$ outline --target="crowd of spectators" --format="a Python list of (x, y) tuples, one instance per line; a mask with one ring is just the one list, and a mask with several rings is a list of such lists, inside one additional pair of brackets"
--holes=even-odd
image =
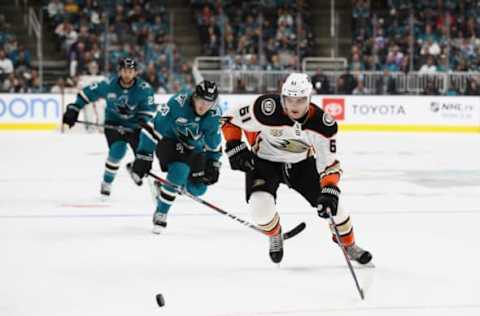
[[(415, 71), (425, 75), (461, 71), (480, 71), (480, 1), (474, 0), (418, 0), (414, 1), (394, 0), (383, 1), (367, 0), (352, 0), (353, 5), (352, 16), (352, 30), (353, 42), (349, 66), (351, 71), (381, 71), (409, 73)], [(433, 80), (426, 82), (424, 93), (438, 94), (438, 87)], [(467, 86), (474, 87), (478, 85), (475, 78), (469, 78)], [(458, 88), (452, 85), (449, 94), (459, 94)], [(470, 92), (470, 90), (461, 93)]]
[(134, 56), (139, 62), (139, 71), (141, 76), (152, 85), (155, 91), (160, 93), (175, 92), (181, 89), (191, 89), (193, 84), (190, 66), (183, 61), (170, 32), (170, 25), (169, 16), (166, 10), (166, 0), (132, 0), (118, 1), (74, 0), (49, 0), (45, 7), (48, 22), (57, 39), (57, 46), (64, 54), (68, 60), (70, 81), (76, 81), (78, 76), (87, 75), (95, 76), (102, 74), (107, 76), (115, 73), (118, 59), (124, 56)]
[(244, 0), (191, 0), (195, 20), (198, 27), (203, 53), (210, 56), (227, 56), (231, 59), (228, 68), (235, 70), (296, 70), (303, 57), (310, 56), (313, 42), (313, 36), (311, 28), (313, 24), (309, 11), (309, 5), (307, 1), (301, 0), (268, 0), (260, 1)]
[[(108, 76), (116, 72), (117, 59), (127, 55), (137, 58), (141, 77), (148, 81), (158, 93), (169, 93), (192, 88), (194, 83), (190, 64), (184, 62), (171, 34), (170, 16), (166, 9), (166, 0), (43, 0), (45, 20), (57, 40), (55, 44), (68, 62), (68, 78), (58, 78), (54, 87), (41, 87), (37, 70), (32, 68), (30, 52), (18, 43), (4, 17), (0, 13), (0, 92), (41, 92), (62, 90), (78, 86), (82, 76)], [(414, 1), (392, 0), (385, 1), (369, 0), (352, 0), (352, 45), (348, 68), (344, 74), (335, 76), (323, 74), (320, 68), (312, 77), (316, 93), (324, 94), (398, 94), (407, 92), (399, 89), (398, 74), (408, 74), (413, 71), (426, 76), (457, 71), (480, 71), (480, 0), (420, 0)], [(314, 39), (311, 28), (313, 24), (309, 2), (305, 0), (190, 0), (193, 21), (196, 25), (204, 55), (228, 57), (224, 70), (251, 70), (288, 71), (297, 70), (303, 57), (311, 55)], [(422, 86), (423, 94), (480, 95), (480, 80), (471, 75), (466, 82), (449, 82), (448, 91), (440, 91), (439, 81), (427, 80)], [(265, 92), (281, 82), (271, 84), (252, 75), (247, 75), (235, 79), (236, 92)], [(376, 71), (379, 75), (366, 81), (361, 71)]]
[(0, 13), (0, 92), (8, 92), (12, 93), (43, 92), (38, 75), (38, 71), (32, 68), (31, 63), (31, 58), (29, 50), (19, 44), (15, 35), (10, 32), (11, 26), (6, 20), (4, 15)]

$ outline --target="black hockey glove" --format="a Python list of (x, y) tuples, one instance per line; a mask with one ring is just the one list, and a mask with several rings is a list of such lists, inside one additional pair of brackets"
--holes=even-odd
[(232, 170), (240, 170), (244, 172), (254, 171), (254, 164), (253, 155), (245, 143), (241, 141), (230, 141), (226, 143), (226, 152), (229, 159)]
[(318, 216), (325, 218), (329, 218), (327, 211), (328, 207), (333, 217), (337, 214), (339, 196), (341, 192), (337, 186), (333, 185), (329, 185), (322, 188), (319, 196), (317, 199), (317, 208)]
[(74, 125), (77, 121), (79, 113), (79, 109), (77, 108), (75, 104), (69, 104), (67, 107), (67, 109), (63, 116), (63, 124), (65, 124), (69, 126), (69, 128), (73, 127)]
[(220, 172), (221, 162), (216, 160), (208, 160), (206, 164), (204, 178), (203, 176), (203, 181), (206, 185), (210, 185), (214, 184), (218, 181)]
[(203, 183), (205, 174), (205, 170), (201, 169), (203, 170), (194, 171), (196, 172), (191, 172), (189, 176), (189, 180), (193, 183)]
[(130, 174), (133, 180), (136, 184), (140, 186), (143, 182), (142, 179), (145, 175), (149, 173), (152, 167), (153, 158), (153, 154), (137, 154), (132, 167), (131, 165), (131, 170)]

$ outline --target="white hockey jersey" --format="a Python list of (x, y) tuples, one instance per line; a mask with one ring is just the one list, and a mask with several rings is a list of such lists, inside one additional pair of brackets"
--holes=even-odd
[(253, 105), (245, 106), (233, 106), (224, 116), (224, 124), (222, 128), (226, 141), (241, 140), (242, 129), (244, 131), (251, 146), (251, 150), (259, 157), (270, 161), (288, 163), (296, 163), (314, 155), (316, 160), (316, 166), (321, 179), (331, 174), (335, 174), (333, 181), (327, 181), (337, 183), (341, 173), (340, 165), (336, 157), (336, 136), (338, 127), (333, 117), (314, 104), (310, 102), (308, 113), (301, 123), (289, 118), (282, 108), (280, 95), (262, 95), (256, 99)]

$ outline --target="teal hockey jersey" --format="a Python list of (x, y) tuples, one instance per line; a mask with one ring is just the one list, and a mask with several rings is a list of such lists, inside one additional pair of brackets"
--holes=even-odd
[(140, 123), (149, 121), (155, 116), (156, 107), (154, 100), (154, 94), (153, 90), (149, 84), (140, 78), (136, 78), (134, 84), (128, 88), (123, 88), (120, 84), (118, 76), (113, 76), (107, 80), (91, 84), (81, 90), (77, 96), (75, 103), (75, 107), (80, 110), (87, 104), (96, 101), (101, 98), (104, 98), (106, 102), (105, 115), (105, 122), (110, 124), (119, 125), (130, 128), (138, 128)]
[(180, 92), (170, 98), (166, 104), (161, 104), (153, 121), (148, 124), (151, 128), (144, 128), (141, 133), (139, 145), (137, 149), (137, 153), (150, 154), (154, 152), (158, 139), (167, 138), (179, 141), (196, 152), (204, 152), (206, 159), (218, 160), (221, 156), (221, 141), (220, 124), (221, 114), (218, 108), (211, 109), (204, 116), (198, 116), (195, 112), (193, 106), (192, 93), (188, 92)]

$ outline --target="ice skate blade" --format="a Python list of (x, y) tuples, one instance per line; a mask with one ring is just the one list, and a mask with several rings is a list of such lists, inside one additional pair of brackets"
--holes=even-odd
[(158, 225), (154, 225), (152, 229), (152, 233), (156, 235), (164, 234), (166, 228)]
[(110, 199), (110, 195), (101, 194), (99, 199), (100, 199), (101, 202), (108, 202)]
[(361, 264), (357, 262), (353, 261), (351, 262), (354, 262), (355, 268), (358, 269), (374, 269), (376, 267), (374, 263), (372, 262), (370, 262), (366, 264)]

